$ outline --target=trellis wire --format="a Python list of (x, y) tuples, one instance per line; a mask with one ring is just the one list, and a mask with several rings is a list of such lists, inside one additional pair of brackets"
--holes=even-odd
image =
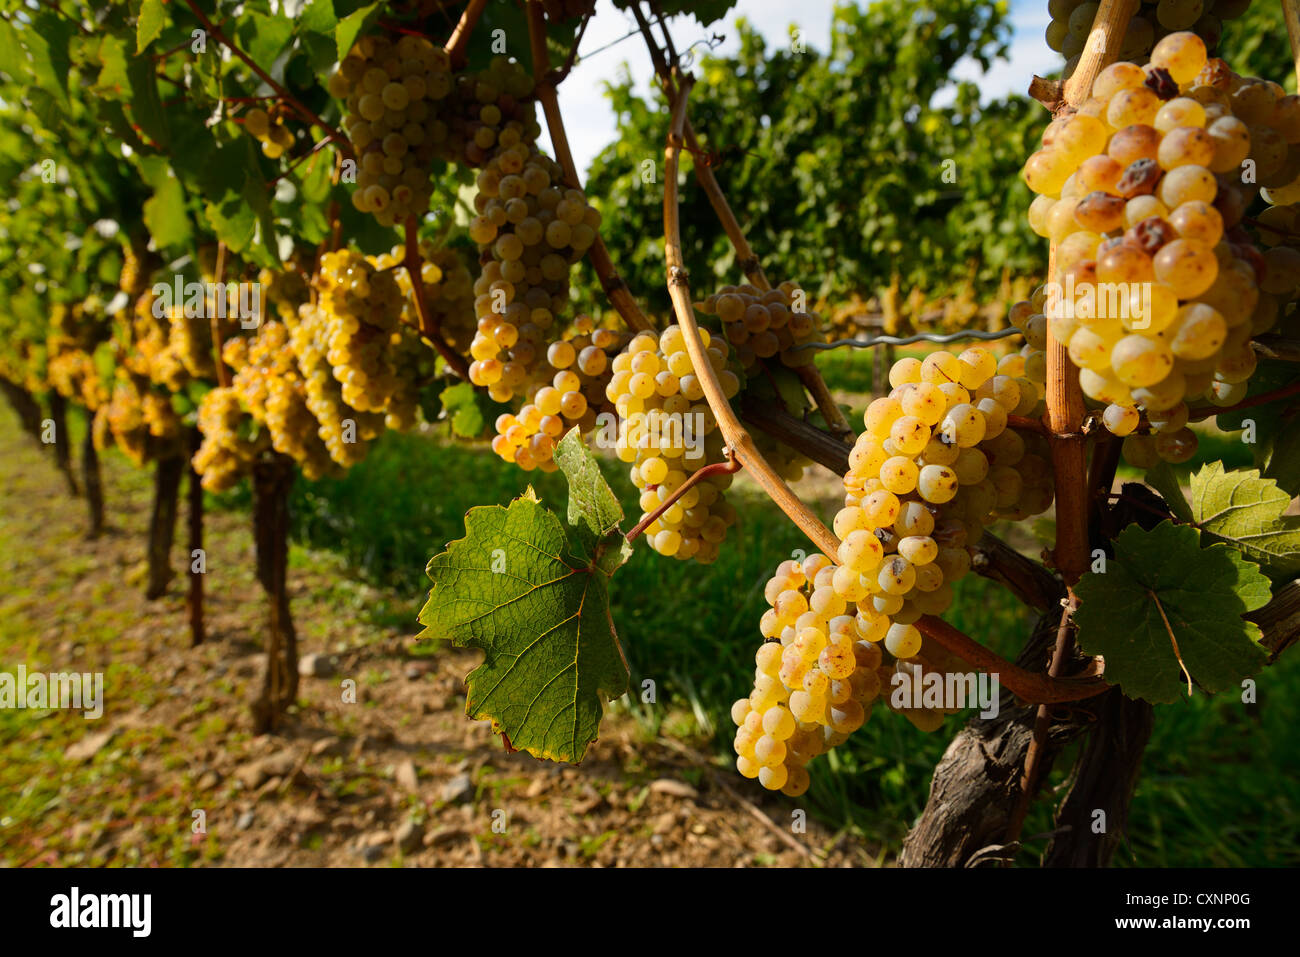
[(965, 330), (947, 334), (921, 333), (906, 337), (883, 335), (868, 339), (841, 339), (826, 343), (812, 342), (794, 346), (789, 351), (793, 352), (808, 349), (826, 350), (845, 347), (858, 348), (867, 348), (879, 345), (892, 345), (899, 346), (924, 341), (940, 344), (944, 344), (963, 339), (994, 340), (1015, 335), (1024, 335), (1024, 331), (1017, 327), (1010, 327), (1003, 330), (992, 332)]

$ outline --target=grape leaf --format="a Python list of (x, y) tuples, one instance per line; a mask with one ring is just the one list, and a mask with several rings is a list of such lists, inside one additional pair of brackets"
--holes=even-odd
[[(563, 437), (556, 448), (555, 461), (566, 476), (570, 490), (568, 522), (577, 531), (586, 557), (609, 575), (631, 556), (631, 548), (622, 534), (615, 534), (625, 515), (616, 497), (605, 481), (595, 458), (584, 444), (579, 430), (575, 427)], [(605, 546), (612, 541), (619, 547), (610, 553)]]
[(190, 241), (192, 231), (186, 209), (184, 192), (179, 181), (169, 171), (166, 176), (159, 179), (155, 187), (154, 195), (143, 203), (143, 220), (157, 246), (162, 249), (171, 246), (183, 246)]
[(298, 19), (297, 24), (300, 31), (326, 35), (332, 35), (338, 23), (332, 0), (311, 0), (304, 9)]
[(1159, 493), (1174, 516), (1185, 522), (1190, 523), (1194, 521), (1191, 510), (1183, 493), (1177, 476), (1168, 462), (1162, 460), (1153, 468), (1147, 470), (1144, 482)]
[(1260, 629), (1240, 615), (1265, 605), (1270, 598), (1269, 581), (1234, 549), (1220, 543), (1201, 549), (1195, 528), (1165, 521), (1149, 531), (1132, 524), (1114, 539), (1114, 555), (1104, 573), (1086, 573), (1074, 589), (1081, 602), (1075, 614), (1079, 646), (1088, 654), (1105, 656), (1105, 679), (1119, 685), (1125, 695), (1158, 703), (1178, 700), (1185, 685), (1180, 660), (1195, 681), (1210, 692), (1228, 689), (1263, 666), (1267, 656), (1259, 644)]
[(1221, 461), (1207, 464), (1191, 477), (1193, 519), (1210, 539), (1235, 546), (1273, 578), (1293, 578), (1300, 574), (1300, 516), (1283, 516), (1291, 498), (1274, 480), (1260, 477), (1258, 470), (1239, 470), (1225, 473)]
[(0, 20), (0, 70), (7, 74), (16, 81), (22, 79), (26, 72), (27, 60), (16, 30), (7, 20)]
[(166, 18), (162, 0), (144, 0), (141, 6), (137, 22), (137, 54), (142, 52), (161, 34)]
[(338, 58), (341, 62), (351, 50), (358, 37), (370, 23), (379, 13), (379, 4), (374, 3), (357, 9), (338, 21), (335, 31)]
[(440, 396), (440, 400), (450, 422), (453, 434), (465, 438), (476, 437), (484, 430), (485, 418), (479, 406), (473, 386), (467, 382), (460, 382), (443, 390)]
[[(618, 506), (579, 437), (571, 432), (563, 456), (571, 497), (568, 531), (555, 514), (543, 507), (531, 488), (508, 506), (475, 507), (466, 515), (466, 535), (430, 560), (427, 572), (434, 585), (418, 619), (426, 626), (419, 638), (445, 638), (457, 645), (483, 649), (485, 661), (467, 677), (466, 715), (475, 720), (492, 720), (494, 731), (505, 734), (512, 747), (549, 760), (578, 762), (597, 736), (605, 703), (626, 693), (629, 672), (608, 608), (608, 580), (626, 555), (626, 543), (616, 526), (595, 537), (595, 531)], [(583, 512), (589, 504), (596, 514)]]

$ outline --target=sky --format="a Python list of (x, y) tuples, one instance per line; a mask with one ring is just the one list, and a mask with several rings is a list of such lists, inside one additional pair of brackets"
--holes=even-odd
[[(626, 64), (638, 92), (648, 97), (654, 72), (639, 34), (602, 50), (637, 27), (631, 14), (614, 8), (612, 0), (598, 0), (595, 16), (591, 18), (579, 48), (580, 60), (559, 90), (560, 103), (570, 144), (579, 170), (585, 172), (593, 157), (617, 135), (615, 117), (603, 94), (603, 83), (615, 81)], [(829, 46), (832, 0), (741, 0), (725, 19), (704, 29), (691, 17), (678, 17), (671, 28), (678, 51), (720, 32), (727, 38), (715, 51), (723, 56), (738, 49), (734, 20), (742, 14), (772, 46), (789, 42), (788, 25), (795, 22), (809, 46), (824, 52)], [(981, 77), (978, 65), (968, 61), (957, 68), (958, 77), (978, 82), (985, 99), (995, 99), (1012, 91), (1024, 93), (1033, 74), (1043, 75), (1060, 67), (1060, 57), (1048, 49), (1043, 38), (1049, 19), (1045, 3), (1012, 0), (1011, 20), (1014, 31), (1009, 50), (1010, 61), (999, 61), (989, 73)]]

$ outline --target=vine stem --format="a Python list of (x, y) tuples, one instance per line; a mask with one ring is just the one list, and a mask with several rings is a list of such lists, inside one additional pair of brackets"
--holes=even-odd
[(418, 234), (418, 218), (412, 213), (404, 222), (404, 265), (411, 283), (417, 311), (420, 321), (420, 333), (428, 340), (450, 368), (462, 379), (469, 380), (468, 366), (463, 357), (450, 348), (441, 335), (439, 324), (430, 310), (422, 276), (423, 264), (419, 249)]
[[(1047, 349), (1047, 423), (1054, 470), (1057, 534), (1054, 561), (1066, 585), (1067, 594), (1048, 672), (1049, 679), (1057, 681), (1072, 655), (1073, 645), (1070, 617), (1078, 603), (1072, 588), (1088, 566), (1090, 491), (1088, 482), (1086, 436), (1081, 432), (1085, 409), (1077, 368), (1072, 364), (1065, 345), (1052, 334), (1049, 323)], [(1063, 99), (1054, 112), (1072, 111), (1088, 99), (1096, 76), (1116, 59), (1122, 37), (1138, 6), (1138, 0), (1102, 0), (1075, 71), (1062, 87)], [(1021, 778), (1021, 791), (1008, 828), (1007, 843), (1018, 842), (1024, 821), (1043, 776), (1041, 764), (1050, 723), (1050, 709), (1040, 703)], [(1052, 243), (1049, 253), (1049, 281), (1056, 281), (1057, 245)]]
[[(230, 371), (223, 360), (222, 351), (222, 341), (220, 320), (215, 309), (209, 321), (218, 383), (219, 387), (229, 387), (231, 383)], [(226, 253), (226, 244), (219, 240), (218, 245), (214, 273), (214, 285), (220, 286), (223, 281)]]
[(664, 205), (665, 250), (668, 289), (678, 321), (683, 331), (686, 348), (699, 378), (705, 397), (726, 442), (763, 490), (808, 537), (820, 551), (833, 558), (838, 554), (839, 540), (790, 489), (761, 454), (735, 414), (708, 359), (695, 316), (681, 249), (677, 178), (687, 104), (692, 79), (683, 77), (673, 100), (671, 125), (665, 150)]
[(1297, 82), (1300, 83), (1300, 0), (1282, 0), (1282, 7), (1286, 24)]
[(915, 624), (918, 630), (953, 654), (983, 671), (997, 675), (1001, 684), (1022, 700), (1037, 704), (1070, 702), (1092, 697), (1106, 690), (1110, 685), (1101, 677), (1061, 678), (1023, 669), (987, 648), (936, 616), (924, 615)]
[(466, 8), (455, 27), (444, 48), (450, 59), (453, 67), (458, 67), (463, 65), (467, 58), (466, 52), (471, 35), (487, 5), (487, 0), (470, 0)]
[[(692, 165), (697, 181), (706, 195), (734, 249), (741, 267), (752, 284), (762, 291), (769, 291), (772, 286), (709, 165), (696, 160)], [(833, 433), (840, 437), (852, 437), (853, 430), (831, 394), (815, 364), (809, 363), (795, 369)], [(671, 70), (651, 31), (650, 26), (637, 3), (633, 3), (631, 8), (644, 37), (657, 74), (671, 103), (675, 95)], [(695, 156), (703, 152), (688, 118), (684, 125), (685, 145)], [(666, 24), (661, 19), (660, 24), (666, 40), (671, 42)]]
[(187, 6), (211, 36), (228, 49), (248, 66), (251, 71), (310, 122), (320, 127), (326, 134), (326, 138), (337, 142), (340, 150), (350, 157), (353, 155), (351, 144), (343, 134), (322, 119), (313, 111), (295, 97), (264, 70), (244, 51), (225, 35), (223, 31), (208, 18), (194, 0), (185, 0)]
[(692, 487), (704, 479), (717, 474), (734, 474), (742, 468), (736, 457), (734, 450), (727, 449), (728, 461), (715, 463), (700, 468), (684, 481), (682, 485), (665, 501), (656, 509), (647, 515), (626, 534), (625, 538), (630, 543), (642, 534), (646, 528), (655, 522), (669, 509)]
[[(567, 185), (581, 190), (582, 186), (570, 148), (559, 104), (554, 78), (551, 74), (549, 56), (545, 40), (545, 16), (540, 0), (528, 0), (527, 6), (530, 46), (533, 62), (536, 95), (542, 105), (556, 158), (564, 173)], [(640, 309), (623, 279), (617, 274), (607, 248), (598, 231), (596, 237), (587, 254), (608, 298), (629, 329), (638, 332), (654, 332), (654, 324)]]

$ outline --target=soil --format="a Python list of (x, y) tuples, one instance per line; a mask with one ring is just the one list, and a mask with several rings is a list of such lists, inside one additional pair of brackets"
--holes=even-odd
[[(50, 456), (9, 420), (0, 429), (0, 670), (104, 671), (105, 714), (96, 721), (68, 711), (0, 711), (1, 787), (7, 803), (0, 825), (0, 866), (205, 865), (250, 866), (876, 866), (878, 852), (805, 816), (792, 800), (767, 795), (717, 757), (716, 743), (653, 735), (624, 710), (607, 717), (602, 736), (579, 766), (556, 765), (507, 751), (487, 725), (466, 719), (463, 678), (477, 663), (477, 652), (414, 643), (415, 626), (376, 624), (372, 610), (410, 605), (408, 598), (356, 583), (333, 555), (293, 548), (289, 577), (301, 651), (317, 674), (303, 677), (297, 705), (274, 735), (251, 735), (249, 705), (261, 683), (261, 639), (268, 608), (256, 583), (251, 518), (245, 510), (209, 513), (206, 528), (207, 642), (191, 649), (184, 598), (188, 575), (184, 517), (178, 522), (172, 586), (160, 600), (146, 602), (144, 557), (152, 480), (112, 453), (103, 457), (109, 533), (88, 541), (85, 503), (68, 495)], [(344, 679), (355, 681), (356, 703), (344, 701)]]

